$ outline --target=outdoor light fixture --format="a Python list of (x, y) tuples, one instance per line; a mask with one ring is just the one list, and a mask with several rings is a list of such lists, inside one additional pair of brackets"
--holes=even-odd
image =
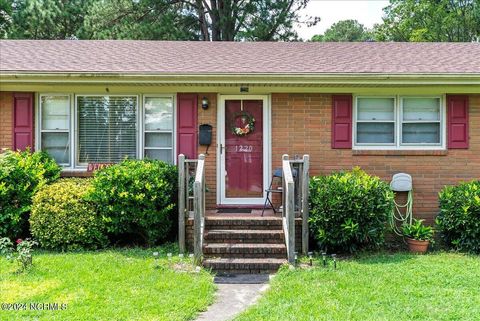
[(208, 97), (203, 97), (202, 100), (202, 109), (207, 110), (209, 106), (209, 102), (207, 98)]
[(313, 266), (313, 252), (308, 252), (309, 259), (310, 265), (311, 266)]
[(324, 251), (322, 254), (323, 266), (326, 267), (327, 263), (326, 258), (326, 254)]
[(295, 256), (295, 264), (297, 264), (298, 254), (298, 252), (294, 252)]
[(335, 270), (337, 266), (336, 263), (336, 254), (332, 254), (333, 261), (334, 267)]
[(240, 88), (240, 92), (242, 93), (247, 92), (249, 92), (249, 87), (247, 86), (241, 86)]

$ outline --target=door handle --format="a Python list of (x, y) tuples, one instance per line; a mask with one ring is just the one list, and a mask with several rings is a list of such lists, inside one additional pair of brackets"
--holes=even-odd
[(224, 154), (223, 153), (223, 144), (220, 144), (220, 155)]

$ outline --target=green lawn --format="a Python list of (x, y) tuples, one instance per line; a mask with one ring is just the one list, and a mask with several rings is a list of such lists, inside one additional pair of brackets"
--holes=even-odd
[[(212, 303), (215, 289), (211, 275), (204, 271), (197, 273), (191, 271), (191, 265), (184, 259), (185, 264), (178, 264), (178, 257), (169, 262), (163, 249), (154, 249), (160, 251), (159, 268), (156, 268), (152, 254), (153, 250), (111, 250), (98, 252), (64, 253), (36, 253), (33, 267), (27, 273), (15, 274), (16, 266), (0, 257), (0, 303), (27, 303), (26, 311), (0, 311), (0, 320), (116, 320), (188, 320), (194, 318), (198, 311), (205, 310), (208, 305)], [(30, 311), (29, 303), (65, 303), (68, 307), (62, 311)]]
[(309, 270), (284, 270), (273, 279), (270, 289), (259, 303), (238, 317), (235, 321), (284, 320), (337, 320), (341, 321), (354, 320), (464, 320), (480, 320), (480, 257), (445, 253), (436, 253), (422, 256), (406, 254), (388, 254), (366, 255), (359, 258), (339, 262), (339, 269), (317, 267)]

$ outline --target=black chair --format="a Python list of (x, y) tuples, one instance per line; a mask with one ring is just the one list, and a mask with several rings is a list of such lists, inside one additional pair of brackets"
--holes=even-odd
[[(262, 212), (261, 216), (265, 215), (264, 214), (265, 209), (267, 208), (267, 204), (271, 204), (270, 205), (276, 215), (276, 213), (280, 210), (276, 210), (270, 197), (271, 194), (278, 193), (280, 194), (284, 192), (283, 191), (282, 187), (272, 188), (275, 179), (280, 179), (280, 183), (283, 175), (282, 172), (282, 168), (278, 168), (274, 170), (269, 188), (265, 190), (267, 193), (266, 198)], [(294, 179), (295, 179), (297, 175), (297, 171), (298, 170), (294, 169), (292, 171), (292, 175)]]

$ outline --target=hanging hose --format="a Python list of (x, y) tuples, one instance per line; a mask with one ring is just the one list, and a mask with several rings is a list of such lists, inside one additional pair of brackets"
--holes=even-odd
[[(397, 235), (401, 236), (404, 234), (398, 224), (399, 222), (401, 227), (404, 224), (412, 224), (413, 200), (413, 190), (408, 191), (407, 200), (404, 204), (399, 204), (394, 200), (395, 207), (392, 211), (390, 218), (390, 224), (392, 229)], [(402, 209), (405, 209), (403, 214)]]

